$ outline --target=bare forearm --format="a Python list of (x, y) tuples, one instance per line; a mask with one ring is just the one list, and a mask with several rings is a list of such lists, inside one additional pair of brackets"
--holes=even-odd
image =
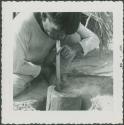
[(88, 52), (89, 52), (97, 48), (99, 48), (99, 44), (100, 42), (98, 37), (94, 34), (94, 35), (88, 38), (86, 38), (80, 41), (80, 43), (83, 49), (84, 53), (85, 56)]
[(99, 43), (100, 43), (99, 39), (96, 34), (95, 34), (91, 31), (85, 27), (81, 24), (80, 25), (77, 32), (80, 36), (82, 40), (81, 39), (80, 43), (83, 49), (84, 53), (84, 55), (85, 55), (89, 52), (96, 48), (99, 48)]

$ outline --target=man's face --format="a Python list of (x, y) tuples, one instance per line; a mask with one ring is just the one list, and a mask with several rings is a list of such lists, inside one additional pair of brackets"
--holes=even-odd
[[(60, 40), (64, 39), (66, 35), (65, 34), (64, 32), (60, 30), (59, 26), (58, 26), (55, 24), (50, 16), (51, 15), (49, 15), (45, 13), (47, 15), (42, 15), (42, 16), (43, 19), (42, 20), (43, 27), (45, 31), (49, 37), (55, 40)], [(47, 16), (45, 17), (43, 17), (43, 16)]]

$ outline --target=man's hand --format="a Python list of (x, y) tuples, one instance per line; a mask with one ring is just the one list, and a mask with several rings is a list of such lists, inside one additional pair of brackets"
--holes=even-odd
[(61, 53), (62, 58), (67, 59), (68, 61), (68, 59), (72, 58), (73, 55), (73, 51), (72, 50), (68, 45), (64, 45), (62, 48)]

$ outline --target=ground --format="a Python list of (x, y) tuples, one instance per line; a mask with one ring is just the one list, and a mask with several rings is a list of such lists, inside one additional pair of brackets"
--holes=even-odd
[[(81, 95), (82, 103), (81, 110), (110, 110), (112, 109), (113, 99), (113, 79), (112, 75), (113, 63), (113, 55), (111, 51), (104, 53), (100, 54), (100, 53), (96, 51), (92, 52), (94, 53), (89, 53), (87, 56), (83, 57), (79, 57), (74, 60), (70, 66), (68, 72), (66, 72), (63, 76), (64, 83), (65, 87), (64, 86), (63, 92), (71, 92), (76, 93)], [(15, 98), (14, 99), (14, 109), (17, 110), (44, 110), (46, 109), (46, 105), (47, 89), (49, 86), (44, 80), (40, 81), (36, 80), (33, 84), (17, 97)]]

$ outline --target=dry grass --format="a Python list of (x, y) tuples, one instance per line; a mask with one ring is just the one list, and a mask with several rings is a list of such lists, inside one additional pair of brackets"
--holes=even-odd
[(112, 43), (113, 31), (113, 16), (112, 12), (86, 12), (82, 14), (85, 15), (87, 18), (85, 25), (90, 29), (97, 34), (100, 40), (100, 49), (103, 50), (104, 48), (108, 49), (108, 45)]

